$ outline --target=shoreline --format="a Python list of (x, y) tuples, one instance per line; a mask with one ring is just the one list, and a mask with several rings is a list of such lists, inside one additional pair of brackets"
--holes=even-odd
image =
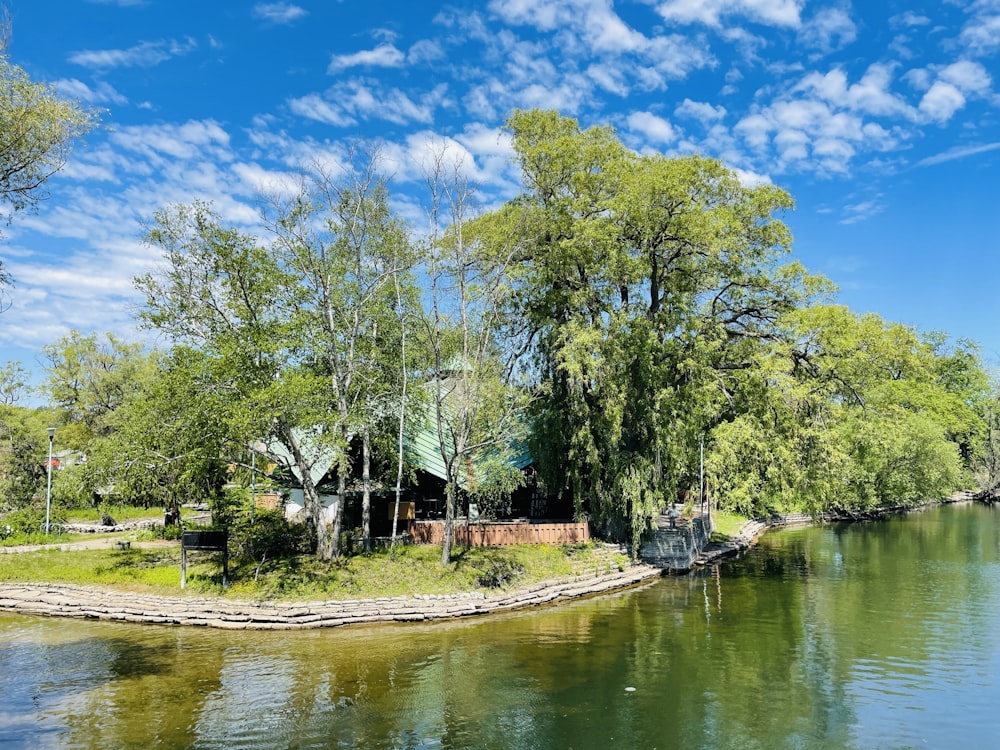
[(370, 599), (284, 602), (171, 597), (68, 584), (16, 583), (0, 584), (0, 612), (47, 616), (58, 616), (132, 623), (206, 627), (235, 630), (295, 630), (337, 627), (360, 624), (422, 622), (486, 615), (538, 607), (636, 587), (663, 576), (663, 569), (639, 563), (618, 572), (544, 581), (534, 585), (490, 595), (478, 592), (440, 595), (419, 595)]
[[(70, 584), (20, 583), (0, 583), (0, 612), (29, 615), (71, 617), (103, 621), (216, 628), (234, 630), (296, 630), (339, 627), (362, 624), (424, 622), (479, 616), (529, 609), (634, 588), (674, 573), (639, 561), (621, 571), (556, 579), (492, 595), (479, 592), (439, 595), (416, 595), (370, 599), (284, 602), (173, 597)], [(708, 544), (686, 573), (723, 561), (750, 548), (760, 536), (770, 530), (819, 523), (851, 522), (876, 519), (950, 503), (972, 502), (971, 493), (957, 493), (950, 498), (919, 506), (895, 507), (860, 516), (789, 514), (746, 522), (730, 540)]]

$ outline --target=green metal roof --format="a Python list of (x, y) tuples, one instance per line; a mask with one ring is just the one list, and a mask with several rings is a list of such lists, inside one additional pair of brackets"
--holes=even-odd
[[(409, 432), (405, 437), (405, 450), (409, 461), (419, 468), (447, 482), (446, 467), (441, 452), (433, 409), (429, 409), (420, 428)], [(520, 470), (534, 463), (527, 445), (524, 440), (517, 440), (508, 445), (507, 463)], [(473, 457), (473, 467), (480, 465), (489, 456), (489, 452)], [(445, 439), (449, 438), (447, 425), (444, 425)], [(464, 472), (459, 484), (464, 487)], [(447, 395), (446, 393), (444, 406), (447, 410)], [(453, 386), (449, 393), (455, 391)], [(428, 388), (434, 385), (429, 383)]]

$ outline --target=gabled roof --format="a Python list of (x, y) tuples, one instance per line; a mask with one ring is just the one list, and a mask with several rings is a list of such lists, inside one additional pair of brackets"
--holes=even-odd
[[(411, 429), (405, 437), (405, 450), (410, 461), (420, 469), (447, 482), (446, 466), (441, 454), (434, 410), (429, 408), (419, 429)], [(522, 470), (533, 463), (527, 444), (520, 439), (509, 444), (506, 459), (507, 463), (518, 470)], [(447, 412), (449, 396), (457, 392), (461, 386), (460, 381), (452, 378), (447, 378), (425, 384), (428, 390), (441, 386), (444, 392), (443, 407)], [(488, 450), (482, 455), (473, 457), (472, 464), (474, 468), (481, 466), (491, 456)], [(459, 483), (465, 490), (468, 478), (466, 472), (462, 472)], [(443, 427), (447, 436), (448, 427), (446, 423)]]
[[(319, 428), (306, 429), (297, 427), (292, 429), (293, 436), (307, 460), (313, 460), (309, 471), (313, 485), (318, 485), (336, 461), (339, 455), (337, 449), (321, 441)], [(289, 450), (280, 440), (272, 439), (267, 444), (267, 452), (290, 470), (301, 484), (303, 478), (299, 469)]]

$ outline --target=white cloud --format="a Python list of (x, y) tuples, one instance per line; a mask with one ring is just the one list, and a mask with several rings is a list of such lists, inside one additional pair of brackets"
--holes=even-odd
[(978, 146), (955, 147), (944, 152), (923, 159), (917, 162), (916, 166), (929, 166), (965, 158), (1000, 149), (1000, 141)]
[(714, 106), (711, 104), (703, 102), (696, 102), (686, 97), (683, 102), (675, 108), (674, 114), (679, 117), (686, 117), (697, 120), (707, 126), (712, 123), (723, 119), (727, 113), (725, 107), (721, 106)]
[(907, 11), (903, 13), (890, 18), (890, 24), (896, 27), (910, 28), (927, 26), (931, 24), (931, 19), (925, 15), (917, 13), (913, 11)]
[(288, 101), (292, 112), (303, 117), (339, 127), (355, 125), (360, 119), (381, 119), (402, 125), (414, 122), (429, 123), (433, 121), (435, 109), (446, 102), (447, 87), (444, 83), (419, 96), (408, 94), (397, 88), (384, 89), (378, 81), (359, 79), (336, 84), (323, 95), (311, 94)]
[(883, 195), (879, 194), (870, 199), (853, 204), (848, 205), (843, 208), (844, 215), (840, 222), (842, 224), (848, 225), (860, 222), (873, 217), (883, 212), (886, 207), (882, 199)]
[(432, 62), (446, 58), (445, 51), (440, 43), (434, 40), (424, 39), (419, 40), (410, 47), (407, 53), (407, 61), (412, 64), (417, 64), (425, 62)]
[(301, 185), (301, 179), (299, 175), (291, 172), (269, 169), (256, 163), (237, 163), (232, 166), (233, 173), (237, 176), (244, 187), (243, 193), (250, 196), (263, 195), (293, 196), (298, 193)]
[(627, 96), (630, 90), (629, 77), (623, 67), (618, 65), (594, 64), (585, 69), (586, 74), (597, 86), (606, 91), (622, 97)]
[(664, 88), (666, 79), (684, 77), (694, 70), (711, 65), (714, 61), (704, 40), (696, 36), (679, 34), (648, 36), (631, 27), (614, 10), (611, 0), (491, 0), (490, 10), (508, 24), (530, 26), (545, 34), (554, 34), (553, 49), (563, 59), (575, 63), (587, 56), (596, 57), (587, 68), (588, 76), (604, 89), (622, 95), (626, 95), (633, 83), (644, 90)]
[(750, 187), (757, 187), (763, 185), (768, 185), (773, 184), (771, 178), (767, 175), (752, 171), (730, 166), (730, 168), (743, 186)]
[(801, 23), (800, 13), (804, 5), (804, 0), (665, 0), (657, 6), (658, 13), (667, 21), (679, 23), (699, 23), (715, 27), (721, 26), (723, 17), (740, 16), (762, 24), (781, 27), (798, 28)]
[(951, 83), (965, 92), (982, 94), (990, 88), (992, 81), (991, 77), (983, 65), (977, 62), (966, 60), (960, 60), (939, 70), (939, 79), (947, 83)]
[(977, 61), (961, 60), (946, 66), (931, 66), (927, 68), (910, 71), (906, 77), (917, 89), (927, 89), (919, 103), (920, 112), (932, 121), (940, 123), (948, 122), (954, 114), (965, 106), (970, 96), (984, 96), (988, 94), (992, 83), (992, 78), (984, 66)]
[(1000, 48), (1000, 13), (984, 13), (973, 18), (962, 30), (959, 40), (963, 47), (970, 50), (976, 54), (988, 54)]
[(68, 58), (70, 62), (86, 67), (104, 69), (122, 67), (151, 67), (177, 56), (187, 54), (197, 48), (197, 43), (190, 37), (181, 42), (173, 40), (162, 40), (150, 42), (143, 42), (128, 49), (96, 50), (85, 50), (72, 53)]
[(382, 44), (371, 50), (365, 50), (350, 54), (333, 56), (328, 67), (328, 73), (334, 73), (354, 66), (383, 67), (401, 67), (405, 61), (405, 55), (391, 43)]
[(291, 111), (295, 114), (305, 118), (339, 127), (346, 127), (356, 124), (356, 119), (344, 112), (342, 108), (325, 100), (322, 96), (315, 94), (309, 94), (305, 96), (289, 100), (288, 104)]
[(670, 144), (677, 140), (677, 134), (674, 128), (668, 121), (649, 112), (634, 112), (628, 116), (626, 122), (630, 130), (640, 134), (650, 141), (660, 144)]
[(875, 63), (869, 67), (858, 82), (848, 85), (846, 73), (840, 69), (835, 69), (825, 74), (811, 73), (807, 75), (794, 87), (792, 91), (813, 93), (832, 105), (872, 115), (891, 116), (899, 115), (911, 118), (915, 116), (914, 109), (900, 97), (889, 90), (893, 79), (893, 66), (879, 63)]
[(252, 11), (253, 17), (277, 25), (285, 25), (290, 24), (299, 19), (305, 17), (308, 13), (305, 9), (299, 6), (283, 2), (278, 2), (274, 3), (259, 3), (255, 5)]
[(800, 30), (799, 38), (805, 44), (827, 52), (838, 50), (854, 42), (857, 36), (857, 29), (849, 14), (844, 8), (834, 7), (821, 8)]
[(941, 123), (948, 121), (958, 110), (964, 107), (966, 99), (960, 90), (952, 84), (939, 80), (934, 82), (930, 88), (921, 99), (919, 106), (920, 111), (932, 120)]
[(94, 89), (78, 79), (72, 79), (62, 79), (53, 83), (60, 93), (70, 98), (83, 102), (94, 104), (110, 103), (117, 104), (126, 104), (127, 98), (106, 82), (100, 82)]
[(109, 136), (111, 143), (128, 151), (145, 156), (155, 167), (165, 159), (186, 159), (207, 158), (228, 161), (232, 156), (229, 146), (229, 135), (215, 120), (189, 121), (179, 125), (129, 126), (118, 129)]

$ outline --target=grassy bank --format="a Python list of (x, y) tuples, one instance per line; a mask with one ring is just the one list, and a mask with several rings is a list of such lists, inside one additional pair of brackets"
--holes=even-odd
[(742, 526), (750, 519), (742, 515), (722, 510), (714, 510), (712, 514), (713, 526), (713, 531), (711, 537), (711, 541), (716, 542), (727, 541), (734, 537), (739, 531)]
[[(231, 564), (232, 585), (224, 590), (221, 585), (221, 560), (216, 553), (189, 554), (187, 595), (214, 595), (237, 599), (290, 600), (352, 599), (497, 590), (528, 585), (551, 578), (617, 570), (625, 567), (626, 559), (614, 550), (598, 544), (566, 546), (526, 545), (502, 548), (461, 548), (450, 565), (441, 567), (439, 546), (407, 546), (390, 555), (387, 551), (355, 556), (327, 564), (305, 555), (273, 560)], [(180, 553), (178, 545), (163, 548), (119, 550), (105, 549), (67, 552), (49, 550), (0, 556), (0, 582), (74, 583), (173, 596), (179, 595)]]

